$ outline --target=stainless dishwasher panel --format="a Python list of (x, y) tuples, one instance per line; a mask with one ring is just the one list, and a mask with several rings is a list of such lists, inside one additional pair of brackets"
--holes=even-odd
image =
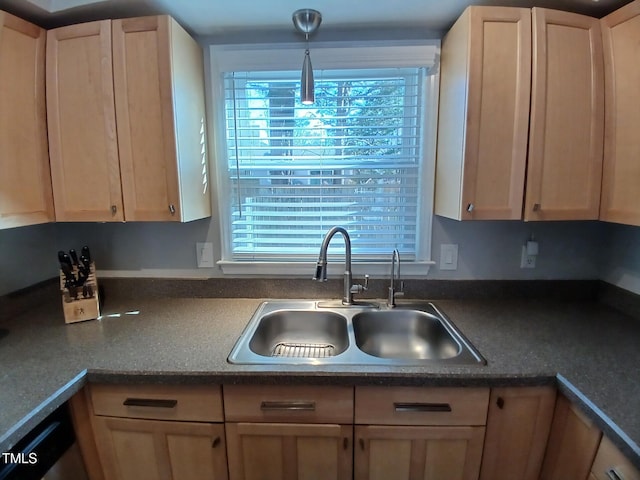
[(2, 452), (0, 459), (0, 480), (88, 480), (87, 474), (75, 440), (75, 436), (67, 404), (64, 404), (39, 424), (21, 440), (8, 452)]

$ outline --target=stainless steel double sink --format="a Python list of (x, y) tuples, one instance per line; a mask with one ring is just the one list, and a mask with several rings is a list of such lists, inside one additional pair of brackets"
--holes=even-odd
[(415, 302), (398, 304), (395, 308), (388, 308), (383, 302), (344, 306), (340, 302), (301, 300), (276, 300), (262, 303), (251, 319), (228, 357), (229, 362), (235, 364), (391, 365), (406, 366), (435, 365), (483, 365), (487, 362), (439, 308), (429, 302)]

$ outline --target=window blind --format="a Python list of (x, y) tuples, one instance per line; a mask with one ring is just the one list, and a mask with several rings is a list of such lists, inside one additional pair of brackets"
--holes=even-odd
[[(350, 234), (354, 259), (371, 260), (386, 258), (396, 247), (406, 260), (415, 259), (417, 247), (420, 185), (422, 120), (424, 97), (422, 86), (424, 69), (394, 69), (316, 72), (316, 101), (314, 105), (301, 105), (299, 97), (299, 72), (229, 72), (224, 74), (228, 193), (231, 222), (231, 252), (233, 260), (305, 260), (316, 257), (324, 234), (334, 225), (344, 226)], [(343, 253), (343, 248), (334, 240), (329, 252)]]

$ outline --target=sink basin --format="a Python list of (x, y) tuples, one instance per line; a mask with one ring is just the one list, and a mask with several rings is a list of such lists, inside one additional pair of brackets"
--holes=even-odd
[(384, 301), (350, 306), (346, 306), (329, 301), (293, 300), (275, 300), (262, 303), (252, 317), (228, 357), (228, 362), (236, 364), (283, 364), (411, 366), (442, 365), (486, 365), (485, 360), (447, 317), (434, 304), (427, 302), (415, 302), (404, 304), (393, 309), (385, 306)]
[(396, 309), (392, 310), (364, 312), (355, 315), (352, 320), (355, 339), (358, 348), (364, 352), (375, 357), (399, 359), (403, 358), (428, 360), (453, 358), (459, 355), (461, 351), (461, 345), (445, 327), (438, 317), (424, 311)]
[(249, 343), (249, 348), (258, 355), (278, 357), (301, 358), (323, 358), (337, 355), (345, 351), (349, 345), (346, 318), (333, 312), (311, 310), (281, 310), (266, 314), (261, 318)]

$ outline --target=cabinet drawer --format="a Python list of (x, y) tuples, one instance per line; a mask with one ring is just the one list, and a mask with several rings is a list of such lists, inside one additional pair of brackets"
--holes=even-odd
[(90, 391), (94, 414), (98, 415), (131, 418), (138, 418), (168, 420), (222, 422), (223, 418), (221, 389), (219, 385), (192, 385), (188, 386), (168, 385), (119, 385), (91, 384)]
[(619, 479), (628, 480), (640, 480), (640, 472), (630, 462), (613, 444), (608, 438), (603, 436), (592, 467), (591, 476), (596, 480), (615, 480)]
[(353, 423), (353, 387), (321, 386), (267, 386), (245, 385), (224, 385), (225, 421), (264, 422), (347, 423)]
[(411, 425), (485, 425), (486, 421), (489, 397), (489, 388), (442, 388), (400, 387), (391, 388), (385, 387), (356, 387), (355, 394), (355, 424)]

